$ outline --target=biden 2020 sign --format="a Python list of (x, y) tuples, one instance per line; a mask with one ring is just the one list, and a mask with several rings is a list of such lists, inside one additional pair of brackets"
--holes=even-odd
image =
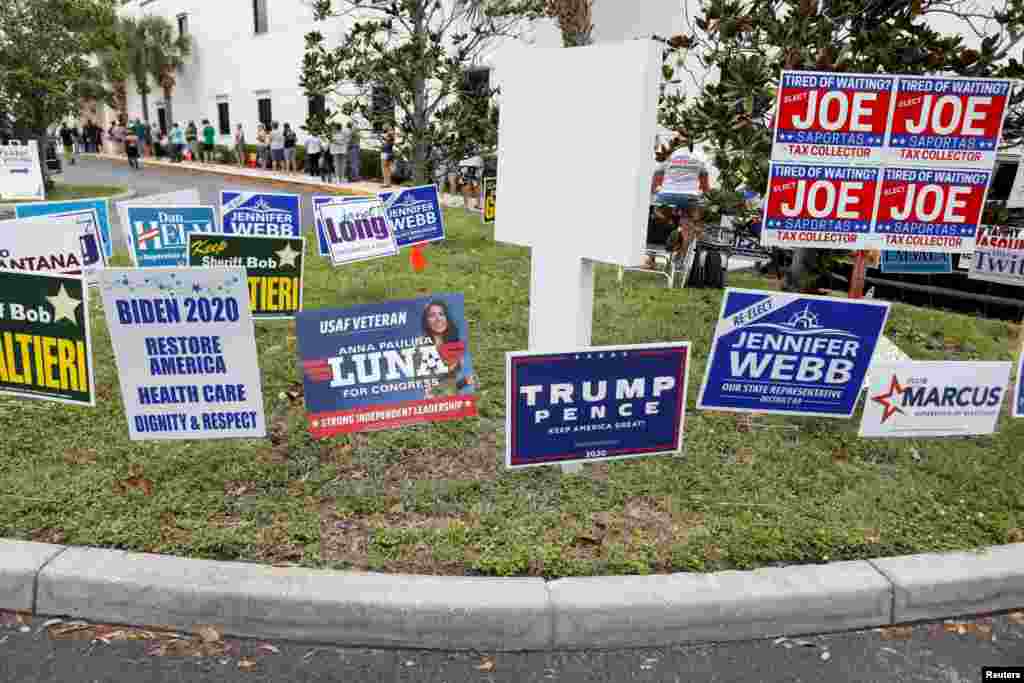
[(507, 354), (506, 465), (511, 468), (550, 464), (633, 457), (678, 451), (682, 445), (689, 360), (689, 343), (675, 343), (587, 348), (562, 353), (540, 352), (516, 352)]
[(234, 191), (221, 191), (221, 214), (224, 234), (282, 237), (296, 237), (301, 235), (300, 195), (291, 194), (259, 193)]
[(994, 430), (1007, 392), (1011, 368), (1011, 362), (953, 362), (933, 361), (881, 364), (873, 369), (859, 433), (860, 437), (935, 437), (991, 434)]
[(852, 415), (878, 341), (882, 334), (889, 310), (889, 303), (866, 300), (856, 301), (798, 294), (736, 289), (727, 289), (725, 296), (698, 404), (699, 409), (808, 415), (848, 418)]
[(772, 156), (776, 160), (838, 164), (881, 161), (895, 77), (815, 72), (783, 72), (776, 110), (778, 114)]

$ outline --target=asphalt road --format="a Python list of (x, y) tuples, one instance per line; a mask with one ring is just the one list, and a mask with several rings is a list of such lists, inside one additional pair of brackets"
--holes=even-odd
[(552, 681), (628, 683), (633, 682), (766, 682), (961, 683), (981, 681), (981, 666), (1024, 666), (1024, 613), (953, 624), (922, 624), (903, 630), (876, 630), (794, 639), (631, 650), (536, 653), (475, 653), (343, 648), (294, 643), (227, 640), (217, 647), (227, 652), (195, 657), (187, 646), (176, 654), (162, 653), (158, 641), (125, 641), (107, 632), (109, 644), (95, 639), (92, 631), (76, 632), (80, 640), (66, 640), (43, 626), (43, 619), (0, 626), (0, 681), (23, 683), (125, 683), (129, 682), (178, 683), (285, 681), (289, 683), (399, 681), (544, 683)]
[[(280, 185), (253, 182), (248, 179), (234, 178), (212, 173), (201, 173), (188, 170), (172, 170), (161, 167), (143, 167), (142, 171), (134, 171), (127, 164), (103, 159), (82, 159), (74, 165), (65, 164), (60, 181), (67, 184), (82, 185), (104, 185), (121, 186), (135, 190), (137, 196), (132, 201), (150, 195), (194, 188), (198, 190), (203, 204), (219, 208), (220, 190), (225, 189), (261, 190), (268, 192), (289, 192), (302, 195), (302, 220), (304, 232), (308, 233), (314, 231), (312, 197), (316, 193), (294, 189), (286, 189)], [(119, 245), (124, 246), (123, 235), (116, 227), (113, 232)]]

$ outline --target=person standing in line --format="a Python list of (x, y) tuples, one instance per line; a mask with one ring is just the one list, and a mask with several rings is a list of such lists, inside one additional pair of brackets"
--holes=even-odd
[(389, 130), (385, 135), (381, 149), (382, 170), (384, 179), (384, 187), (388, 188), (392, 186), (392, 176), (394, 157), (394, 149), (395, 137), (394, 132)]
[(61, 127), (59, 134), (64, 150), (66, 163), (73, 166), (75, 162), (74, 149), (74, 137), (71, 129), (70, 129), (65, 122)]
[(181, 163), (183, 157), (186, 140), (185, 134), (177, 121), (173, 126), (170, 136), (170, 141), (173, 152), (173, 163)]
[(247, 150), (246, 149), (246, 140), (243, 125), (244, 124), (238, 123), (234, 135), (234, 146), (239, 168), (244, 168), (246, 163)]
[(204, 126), (202, 132), (203, 139), (201, 156), (202, 162), (212, 164), (215, 160), (215, 142), (216, 130), (207, 118), (202, 121)]
[[(465, 208), (471, 209), (471, 199), (474, 205), (478, 203), (480, 190), (479, 184), (484, 166), (484, 162), (481, 156), (477, 155), (460, 161), (460, 168), (464, 202)], [(475, 206), (475, 210), (479, 210), (483, 207)]]
[(348, 125), (350, 135), (348, 149), (349, 174), (351, 182), (356, 182), (360, 179), (361, 173), (361, 132), (354, 122), (350, 121)]
[(326, 183), (331, 181), (333, 174), (333, 159), (330, 153), (330, 138), (326, 136), (320, 138), (321, 153), (320, 158), (320, 168), (319, 170), (321, 181)]
[(336, 125), (331, 139), (330, 148), (330, 153), (332, 157), (335, 182), (339, 184), (344, 182), (344, 177), (347, 172), (347, 161), (346, 157), (349, 138), (348, 129), (343, 126)]
[(266, 129), (263, 123), (258, 123), (257, 127), (256, 142), (256, 151), (257, 157), (256, 162), (258, 168), (266, 168), (266, 159), (268, 152), (269, 139), (267, 135)]
[(136, 118), (130, 128), (137, 138), (137, 144), (139, 148), (139, 157), (143, 156), (147, 153), (147, 149), (149, 142), (147, 139), (147, 128), (138, 117)]
[(297, 135), (291, 127), (290, 123), (286, 122), (283, 129), (284, 143), (284, 152), (285, 168), (288, 173), (293, 173), (297, 171)]
[(140, 140), (133, 129), (128, 128), (125, 134), (125, 151), (131, 168), (138, 170), (142, 170), (139, 162), (140, 150)]
[(187, 126), (185, 132), (185, 137), (189, 150), (191, 158), (191, 161), (196, 162), (199, 160), (198, 135), (198, 129), (194, 121), (190, 121)]
[(280, 127), (279, 123), (275, 121), (272, 125), (270, 136), (270, 148), (273, 165), (273, 169), (278, 171), (283, 169), (285, 156), (284, 154), (285, 140), (284, 134)]
[(306, 159), (307, 173), (314, 177), (320, 174), (320, 159), (322, 151), (322, 146), (319, 137), (315, 135), (310, 135), (305, 142)]

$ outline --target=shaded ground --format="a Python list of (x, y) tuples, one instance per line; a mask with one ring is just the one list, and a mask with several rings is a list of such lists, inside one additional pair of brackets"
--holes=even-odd
[[(630, 272), (620, 286), (613, 268), (596, 269), (594, 345), (690, 340), (695, 351), (690, 376), (686, 450), (677, 457), (660, 457), (585, 466), (583, 476), (562, 476), (555, 467), (510, 473), (504, 470), (504, 352), (527, 347), (529, 258), (527, 250), (496, 244), (477, 214), (447, 209), (448, 240), (425, 250), (429, 266), (415, 274), (404, 256), (333, 269), (316, 253), (309, 224), (305, 303), (309, 307), (337, 307), (444, 291), (464, 293), (480, 396), (480, 418), (318, 441), (307, 437), (292, 323), (263, 321), (256, 326), (266, 408), (272, 432), (268, 440), (129, 442), (106, 325), (98, 304), (92, 308), (99, 404), (94, 410), (22, 400), (1, 400), (0, 536), (209, 558), (390, 571), (547, 576), (711, 570), (839, 560), (975, 547), (1024, 540), (1024, 421), (1003, 416), (996, 436), (934, 440), (860, 440), (856, 434), (859, 420), (744, 418), (729, 414), (693, 411), (722, 294), (719, 290), (668, 290), (654, 278)], [(914, 359), (1013, 360), (1020, 345), (1018, 326), (895, 304), (886, 334)], [(200, 185), (205, 198), (220, 190), (221, 178), (146, 171), (145, 193)], [(730, 285), (768, 288), (773, 282), (733, 272)], [(96, 164), (97, 183), (125, 176), (120, 167)]]
[(569, 651), (534, 653), (451, 652), (346, 648), (295, 643), (224, 639), (216, 627), (203, 628), (203, 639), (134, 629), (61, 623), (45, 627), (42, 619), (19, 621), (0, 615), (0, 649), (0, 680), (24, 683), (155, 683), (360, 682), (430, 681), (502, 683), (596, 682), (747, 683), (879, 683), (973, 683), (981, 680), (981, 666), (1024, 666), (1024, 613), (801, 638), (612, 651)]

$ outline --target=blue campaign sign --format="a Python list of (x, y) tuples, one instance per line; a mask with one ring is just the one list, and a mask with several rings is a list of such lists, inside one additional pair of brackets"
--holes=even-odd
[(301, 237), (301, 199), (299, 195), (291, 194), (263, 193), (232, 191), (221, 191), (221, 216), (224, 234), (255, 235), (281, 237)]
[(889, 303), (870, 300), (849, 300), (807, 295), (730, 288), (726, 292), (698, 404), (698, 409), (809, 415), (851, 418), (889, 311)]
[(220, 233), (213, 207), (195, 206), (127, 206), (130, 238), (129, 245), (136, 267), (188, 266), (187, 234), (194, 232), (205, 233)]
[(426, 185), (412, 188), (404, 188), (394, 192), (379, 192), (378, 196), (384, 203), (386, 215), (393, 226), (397, 245), (401, 248), (442, 240), (445, 236), (442, 212), (436, 185)]
[(297, 343), (304, 376), (304, 394), (310, 434), (318, 439), (343, 433), (386, 429), (426, 422), (456, 419), (476, 415), (476, 389), (462, 294), (440, 294), (431, 297), (333, 309), (307, 310), (296, 315)]
[(83, 199), (83, 200), (43, 202), (15, 205), (15, 217), (19, 219), (57, 214), (63, 214), (94, 209), (99, 223), (100, 237), (105, 255), (108, 258), (112, 256), (112, 242), (108, 204), (108, 199)]
[(1014, 408), (1013, 417), (1018, 418), (1024, 417), (1024, 347), (1022, 347), (1020, 358), (1018, 363), (1016, 385)]
[(922, 252), (892, 251), (883, 251), (881, 257), (881, 272), (897, 274), (943, 274), (952, 272), (952, 258), (950, 254)]
[(506, 357), (506, 465), (512, 469), (540, 465), (633, 457), (678, 451), (682, 444), (689, 360), (689, 342), (587, 348), (563, 353), (535, 352), (508, 353)]
[(314, 212), (314, 225), (317, 237), (319, 253), (322, 256), (330, 256), (329, 245), (323, 227), (322, 220), (319, 209), (323, 205), (328, 204), (334, 201), (337, 201), (338, 197), (324, 196), (313, 196), (312, 201)]

